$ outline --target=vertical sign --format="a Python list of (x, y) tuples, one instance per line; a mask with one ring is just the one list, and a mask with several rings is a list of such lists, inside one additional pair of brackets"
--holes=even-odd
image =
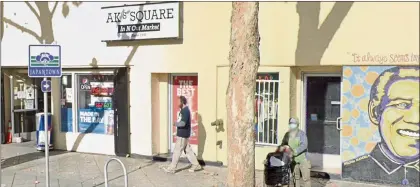
[[(179, 103), (180, 105), (179, 96), (185, 96), (187, 100), (189, 108), (191, 112), (191, 136), (189, 140), (191, 145), (198, 145), (198, 76), (173, 76), (172, 99), (172, 120), (174, 123), (177, 119), (179, 111), (180, 113)], [(174, 144), (176, 141), (176, 126), (173, 126), (172, 140)]]
[[(45, 138), (44, 145), (46, 164), (46, 187), (50, 187), (49, 172), (49, 150), (50, 146), (49, 135), (49, 130), (46, 123), (48, 122), (48, 97), (47, 92), (51, 92), (51, 82), (46, 78), (53, 77), (62, 77), (61, 56), (61, 48), (59, 45), (29, 45), (29, 51), (28, 76), (32, 78), (37, 77), (43, 77), (42, 87), (44, 94), (44, 131)], [(45, 40), (42, 42), (45, 44)]]

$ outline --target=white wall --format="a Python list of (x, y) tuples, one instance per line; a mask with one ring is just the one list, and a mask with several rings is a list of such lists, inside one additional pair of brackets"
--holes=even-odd
[[(70, 10), (68, 16), (65, 18), (62, 13), (63, 2), (59, 2), (56, 10), (53, 16), (53, 27), (55, 40), (57, 44), (61, 45), (62, 49), (62, 63), (64, 67), (79, 66), (86, 66), (90, 64), (95, 57), (100, 65), (114, 65), (123, 64), (132, 47), (106, 47), (106, 43), (102, 42), (101, 33), (106, 17), (102, 17), (101, 11), (101, 7), (106, 6), (123, 4), (123, 2), (118, 3), (108, 2), (95, 3), (91, 2), (84, 2), (78, 7), (73, 6), (69, 1), (68, 3)], [(26, 66), (28, 63), (28, 45), (33, 44), (39, 44), (39, 42), (31, 35), (16, 28), (9, 24), (5, 24), (4, 31), (3, 44), (2, 63), (3, 66)], [(23, 2), (4, 2), (4, 17), (9, 19), (18, 24), (26, 28), (31, 30), (41, 36), (41, 28), (39, 22), (28, 6)], [(31, 5), (37, 10), (35, 3), (31, 2)], [(51, 11), (54, 3), (50, 2)]]
[[(104, 2), (100, 3), (92, 2), (84, 2), (79, 7), (75, 7), (69, 1), (70, 11), (66, 19), (62, 13), (63, 2), (59, 2), (53, 18), (54, 37), (57, 44), (61, 45), (62, 51), (62, 63), (64, 68), (79, 67), (88, 67), (94, 57), (96, 58), (98, 66), (119, 66), (123, 65), (132, 50), (132, 46), (112, 47), (107, 47), (105, 42), (101, 42), (101, 30), (106, 19), (101, 12), (101, 7), (113, 5), (121, 5), (125, 2), (114, 3)], [(146, 155), (152, 155), (151, 140), (151, 73), (150, 69), (146, 68), (149, 64), (162, 64), (164, 55), (162, 55), (164, 46), (140, 46), (131, 60), (130, 85), (131, 122), (130, 126), (131, 136), (131, 153)], [(5, 24), (4, 35), (2, 43), (2, 67), (23, 67), (28, 65), (28, 45), (33, 44), (39, 44), (35, 37), (18, 29), (10, 24)], [(4, 17), (39, 34), (40, 35), (41, 30), (39, 22), (28, 6), (23, 2), (4, 2)], [(94, 134), (86, 134), (75, 151), (108, 154), (114, 154), (114, 147), (113, 136), (100, 135)], [(56, 147), (67, 150), (71, 150), (79, 134), (77, 133), (62, 133), (56, 130)], [(59, 117), (60, 109), (59, 100), (54, 98), (55, 106), (56, 123), (60, 123)], [(53, 88), (53, 95), (59, 97), (59, 90)], [(55, 84), (55, 88), (59, 88), (58, 80)], [(50, 2), (50, 10), (55, 3)], [(36, 10), (37, 8), (34, 3), (30, 3)]]

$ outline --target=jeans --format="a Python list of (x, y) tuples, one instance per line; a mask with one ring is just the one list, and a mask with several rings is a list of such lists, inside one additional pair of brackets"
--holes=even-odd
[(180, 157), (183, 151), (185, 153), (189, 161), (192, 165), (197, 166), (199, 165), (199, 163), (196, 156), (191, 147), (189, 143), (189, 139), (187, 138), (177, 137), (175, 147), (173, 152), (172, 161), (170, 165), (170, 166), (172, 169), (176, 169)]

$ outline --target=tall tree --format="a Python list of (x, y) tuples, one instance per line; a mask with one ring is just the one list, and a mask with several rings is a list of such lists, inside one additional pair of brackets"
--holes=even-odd
[(258, 27), (258, 22), (259, 2), (232, 2), (230, 50), (229, 57), (230, 64), (229, 83), (226, 100), (228, 116), (228, 125), (227, 129), (228, 137), (228, 174), (227, 185), (230, 187), (255, 187), (255, 142), (253, 122), (254, 114), (254, 103), (256, 79), (258, 69), (260, 61), (259, 46), (260, 37)]

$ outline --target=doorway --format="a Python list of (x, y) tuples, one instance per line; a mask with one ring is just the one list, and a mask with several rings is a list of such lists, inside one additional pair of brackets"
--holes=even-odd
[(169, 120), (169, 146), (171, 154), (174, 149), (175, 144), (176, 140), (176, 128), (173, 124), (177, 119), (180, 111), (179, 107), (179, 96), (185, 96), (187, 100), (187, 104), (191, 112), (191, 137), (189, 138), (189, 142), (193, 150), (196, 154), (198, 153), (199, 137), (198, 131), (201, 121), (200, 116), (198, 113), (198, 76), (195, 74), (171, 74), (171, 81), (169, 91), (169, 105), (170, 103), (169, 112), (170, 115)]
[[(38, 104), (44, 102), (43, 94), (40, 88), (42, 79), (38, 78), (32, 78), (28, 77), (26, 70), (22, 71), (15, 71), (6, 71), (5, 74), (8, 75), (10, 88), (7, 90), (9, 95), (10, 101), (10, 114), (9, 121), (5, 124), (10, 124), (13, 137), (21, 137), (25, 141), (29, 141), (37, 139), (35, 133), (36, 131), (36, 114), (44, 111), (44, 107), (42, 104)], [(47, 99), (48, 105), (51, 109), (51, 93), (48, 93), (48, 97)]]
[(337, 174), (341, 174), (340, 139), (340, 128), (338, 122), (340, 118), (341, 104), (340, 106), (341, 86), (341, 76), (338, 74), (304, 74), (304, 99), (303, 116), (302, 121), (308, 137), (308, 156), (311, 161), (313, 170)]

